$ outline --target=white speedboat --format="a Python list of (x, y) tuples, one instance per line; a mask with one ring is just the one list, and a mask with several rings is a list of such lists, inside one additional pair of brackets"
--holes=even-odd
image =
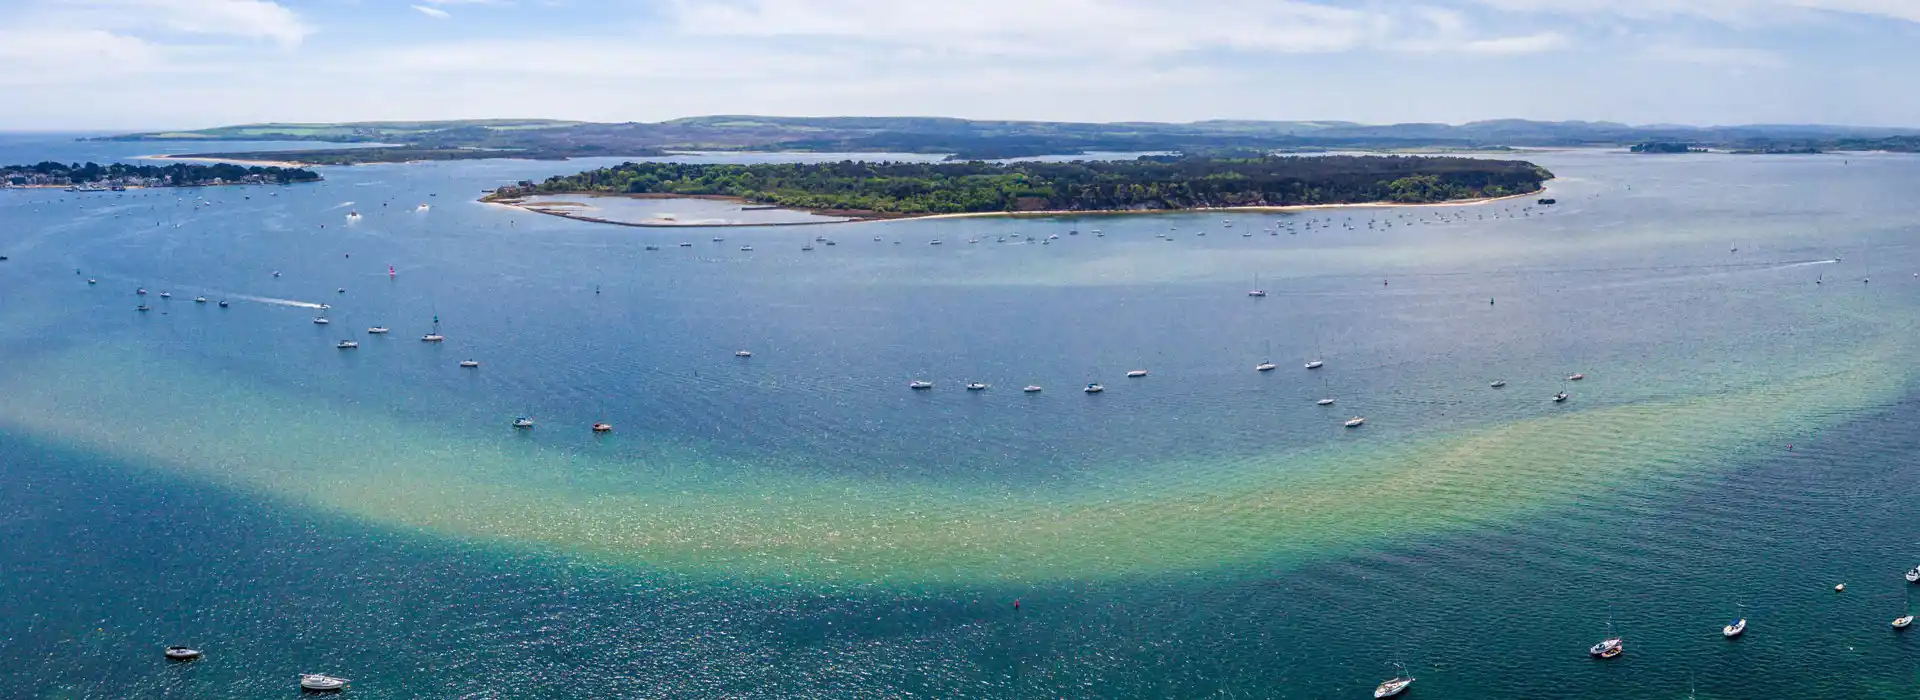
[(1892, 621), (1891, 626), (1896, 629), (1904, 629), (1911, 625), (1914, 619), (1914, 615), (1908, 614)]
[(1591, 656), (1602, 658), (1613, 658), (1621, 654), (1624, 650), (1623, 640), (1619, 638), (1610, 638), (1602, 641), (1590, 647), (1589, 652)]
[(1335, 404), (1335, 399), (1331, 398), (1324, 398), (1316, 401), (1316, 405), (1321, 406), (1329, 406)]
[(442, 335), (435, 333), (431, 333), (423, 336), (421, 340), (424, 342), (442, 342), (446, 339)]
[(1305, 363), (1305, 368), (1310, 370), (1313, 369), (1318, 369), (1324, 366), (1324, 362), (1319, 360), (1316, 360)]
[(197, 303), (201, 304), (208, 303), (208, 299), (203, 296), (198, 296), (193, 300)]
[(313, 323), (319, 325), (326, 325), (330, 324), (330, 320), (324, 316), (320, 316), (313, 319)]
[(1505, 387), (1508, 383), (1504, 380), (1497, 380), (1492, 382), (1491, 382), (1489, 386), (1496, 389)]
[(512, 425), (516, 428), (530, 428), (534, 426), (535, 422), (530, 417), (519, 417), (514, 420)]
[(1126, 373), (1126, 377), (1131, 378), (1139, 378), (1148, 376), (1148, 372), (1145, 370), (1133, 370)]
[(989, 384), (974, 382), (966, 385), (965, 388), (968, 391), (983, 391), (989, 388)]
[(355, 349), (359, 347), (358, 342), (350, 340), (343, 340), (336, 344), (336, 348), (344, 350), (349, 349)]
[(1104, 387), (1100, 384), (1096, 383), (1089, 383), (1083, 390), (1084, 393), (1094, 394), (1095, 393), (1101, 393), (1104, 391)]
[(147, 290), (143, 288), (136, 289), (136, 295), (143, 296), (148, 294)]
[(469, 359), (459, 362), (459, 366), (463, 368), (477, 368), (481, 365), (478, 361)]
[(1378, 684), (1372, 696), (1377, 699), (1395, 697), (1404, 692), (1417, 679), (1410, 677), (1398, 677)]
[(1256, 371), (1261, 372), (1266, 372), (1273, 371), (1278, 366), (1273, 363), (1269, 362), (1263, 362), (1255, 366)]
[(1723, 627), (1723, 637), (1730, 638), (1738, 637), (1746, 631), (1747, 625), (1747, 621), (1744, 617), (1733, 621)]
[(199, 659), (203, 656), (202, 652), (198, 650), (182, 646), (168, 646), (163, 650), (163, 654), (167, 659), (177, 661), (190, 661)]
[(930, 390), (934, 386), (931, 381), (921, 380), (915, 380), (909, 383), (909, 388), (913, 390)]
[(1037, 393), (1042, 391), (1044, 389), (1040, 386), (1036, 385), (1031, 385), (1024, 387), (1023, 392), (1028, 393)]
[(350, 680), (318, 674), (300, 674), (299, 679), (300, 688), (307, 691), (330, 692), (341, 691), (348, 687)]
[(742, 349), (736, 352), (735, 355), (736, 357), (745, 358), (752, 357), (753, 353), (750, 351)]
[(1364, 424), (1366, 419), (1363, 417), (1355, 417), (1346, 421), (1343, 425), (1348, 428), (1354, 428), (1362, 426)]
[(89, 278), (87, 281), (87, 284), (92, 285), (97, 285), (97, 279), (93, 278)]
[(163, 291), (159, 294), (160, 298), (165, 299), (170, 299), (172, 295), (170, 292)]
[(1565, 392), (1560, 392), (1553, 397), (1552, 401), (1556, 403), (1561, 403), (1567, 401), (1571, 396)]
[(371, 327), (366, 331), (370, 334), (382, 335), (390, 333), (390, 329), (382, 326), (374, 326), (376, 327)]
[(593, 432), (600, 433), (608, 433), (612, 431), (613, 427), (607, 423), (602, 422), (593, 424), (592, 428)]

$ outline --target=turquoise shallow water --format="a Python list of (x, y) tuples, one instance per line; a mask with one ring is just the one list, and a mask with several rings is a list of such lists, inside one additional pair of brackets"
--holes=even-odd
[[(337, 672), (370, 697), (793, 696), (1359, 697), (1405, 662), (1421, 697), (1684, 697), (1690, 673), (1704, 697), (1913, 697), (1920, 654), (1885, 625), (1905, 604), (1898, 572), (1919, 562), (1908, 501), (1917, 473), (1908, 423), (1916, 260), (1900, 195), (1920, 161), (1902, 156), (1650, 159), (1599, 153), (1551, 153), (1558, 204), (1034, 220), (943, 220), (687, 234), (590, 225), (472, 203), (481, 188), (595, 165), (505, 161), (332, 169), (318, 186), (80, 196), (50, 191), (0, 192), (0, 491), (9, 522), (1, 625), (28, 697), (257, 697), (289, 691), (298, 670)], [(138, 146), (0, 140), (6, 160), (125, 158)], [(1617, 664), (1583, 658), (1610, 616), (1631, 649)], [(179, 640), (208, 648), (210, 660), (186, 669), (156, 664), (155, 647)], [(1754, 631), (1729, 645), (1717, 627), (1742, 609)], [(138, 286), (176, 296), (136, 314)], [(447, 344), (418, 343), (437, 315)], [(541, 420), (526, 434), (505, 425), (522, 412)], [(321, 302), (335, 323), (309, 322)]]

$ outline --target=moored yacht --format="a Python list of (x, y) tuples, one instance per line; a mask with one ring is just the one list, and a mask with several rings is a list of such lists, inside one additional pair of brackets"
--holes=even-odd
[(974, 382), (966, 385), (965, 388), (968, 391), (983, 391), (989, 388), (989, 385), (985, 383)]
[(390, 333), (390, 329), (382, 326), (374, 326), (376, 327), (371, 327), (366, 331), (370, 334), (382, 335)]
[(529, 417), (522, 416), (515, 419), (512, 424), (514, 428), (532, 428), (536, 423)]
[(463, 368), (477, 368), (481, 365), (478, 361), (469, 359), (459, 362), (459, 366)]
[(1101, 393), (1104, 391), (1104, 387), (1100, 384), (1096, 383), (1089, 383), (1083, 390), (1084, 393), (1094, 394), (1095, 393)]
[(197, 296), (194, 300), (195, 303), (202, 304), (208, 303), (208, 299), (203, 296)]
[(1904, 629), (1911, 625), (1914, 619), (1913, 614), (1908, 614), (1901, 617), (1894, 619), (1891, 624), (1894, 629)]
[(1567, 381), (1580, 381), (1586, 378), (1583, 373), (1576, 373), (1567, 377)]
[(313, 323), (317, 325), (325, 325), (330, 324), (330, 320), (323, 315), (322, 316), (318, 316), (313, 319)]
[(1255, 367), (1257, 372), (1270, 372), (1278, 367), (1273, 363), (1264, 361)]
[(913, 390), (928, 390), (932, 389), (934, 385), (931, 381), (921, 380), (910, 381), (909, 388)]
[(1404, 692), (1417, 679), (1410, 677), (1398, 677), (1378, 684), (1372, 696), (1377, 699), (1395, 697)]
[(1323, 398), (1316, 401), (1316, 405), (1321, 406), (1329, 406), (1336, 403), (1335, 399), (1330, 397), (1328, 398)]
[(1129, 378), (1140, 378), (1148, 376), (1148, 371), (1141, 369), (1128, 371), (1125, 376)]
[(1366, 418), (1356, 416), (1346, 421), (1343, 425), (1348, 428), (1356, 428), (1362, 426), (1365, 422)]
[(342, 340), (336, 344), (336, 348), (344, 350), (349, 349), (355, 349), (359, 347), (359, 343), (351, 340)]
[(1324, 366), (1324, 362), (1319, 360), (1313, 360), (1305, 363), (1305, 368), (1310, 370), (1314, 369), (1318, 369)]
[(1040, 386), (1036, 385), (1029, 385), (1023, 388), (1023, 392), (1028, 393), (1037, 393), (1042, 391), (1044, 389)]
[(1595, 644), (1589, 650), (1590, 656), (1606, 659), (1614, 658), (1624, 652), (1624, 644), (1621, 638), (1610, 638)]
[(300, 674), (299, 679), (300, 688), (307, 691), (326, 692), (335, 692), (343, 690), (348, 687), (349, 680), (340, 678), (317, 674)]
[(163, 650), (163, 654), (167, 659), (177, 661), (190, 661), (199, 659), (203, 656), (202, 652), (198, 650), (183, 646), (168, 646)]
[(1496, 389), (1505, 387), (1508, 383), (1504, 380), (1496, 380), (1491, 382), (1489, 386)]
[(748, 358), (753, 356), (752, 352), (748, 350), (743, 349), (738, 351), (734, 354), (737, 357), (744, 358)]
[(1920, 566), (1916, 566), (1916, 567), (1907, 571), (1904, 575), (1905, 580), (1911, 583), (1920, 582)]
[(1747, 625), (1747, 621), (1744, 617), (1733, 621), (1723, 627), (1723, 637), (1730, 638), (1738, 637), (1746, 631)]
[(437, 333), (430, 333), (425, 335), (420, 339), (424, 342), (442, 342), (445, 340), (444, 336)]
[(1555, 403), (1561, 403), (1567, 401), (1571, 396), (1565, 392), (1560, 392), (1551, 399)]
[(592, 428), (593, 432), (600, 433), (607, 433), (612, 431), (613, 427), (607, 423), (602, 422), (593, 424)]

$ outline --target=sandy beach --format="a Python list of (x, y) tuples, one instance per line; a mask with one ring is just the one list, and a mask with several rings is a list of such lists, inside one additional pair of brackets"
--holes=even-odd
[(154, 155), (137, 156), (140, 159), (167, 160), (189, 162), (214, 163), (228, 163), (238, 165), (266, 167), (298, 168), (311, 167), (311, 164), (291, 161), (254, 160), (230, 158), (198, 157), (158, 154)]

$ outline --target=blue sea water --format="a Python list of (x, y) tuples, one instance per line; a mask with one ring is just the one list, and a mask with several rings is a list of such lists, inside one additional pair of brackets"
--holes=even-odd
[[(1419, 680), (1407, 697), (1920, 697), (1920, 643), (1889, 628), (1910, 594), (1898, 573), (1920, 563), (1911, 499), (1920, 471), (1911, 430), (1917, 228), (1902, 195), (1920, 175), (1920, 158), (1896, 155), (1647, 157), (1579, 150), (1526, 155), (1556, 172), (1550, 208), (1525, 199), (1459, 207), (871, 223), (691, 232), (591, 225), (474, 202), (484, 188), (605, 164), (497, 161), (327, 168), (317, 185), (90, 194), (0, 190), (0, 554), (0, 636), (12, 654), (6, 696), (229, 698), (291, 696), (300, 671), (351, 677), (351, 697), (1364, 697), (1401, 664)], [(30, 135), (0, 138), (0, 162), (127, 159), (159, 149)], [(1584, 650), (1610, 630), (1628, 639), (1625, 657), (1597, 663)], [(208, 651), (195, 665), (167, 665), (157, 651), (178, 642)], [(1748, 636), (1729, 642), (1718, 631), (1734, 615), (1751, 619)], [(437, 320), (446, 344), (418, 342)]]

